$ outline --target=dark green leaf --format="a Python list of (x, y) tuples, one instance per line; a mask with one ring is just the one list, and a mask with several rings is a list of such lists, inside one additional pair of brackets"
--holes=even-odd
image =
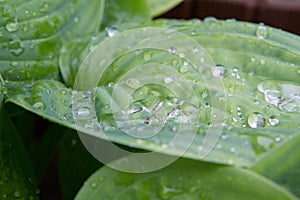
[(103, 167), (91, 176), (87, 181), (78, 194), (75, 199), (77, 200), (92, 199), (145, 199), (168, 199), (172, 200), (183, 199), (235, 199), (256, 199), (260, 200), (271, 199), (276, 199), (280, 200), (287, 199), (297, 199), (292, 194), (265, 178), (248, 170), (199, 162), (190, 160), (179, 159), (166, 168), (153, 172), (145, 174), (135, 174), (120, 172), (107, 167)]
[(23, 144), (21, 139), (12, 122), (5, 114), (4, 110), (3, 105), (1, 105), (0, 128), (0, 170), (1, 168), (0, 177), (0, 199), (12, 199), (17, 198), (30, 199), (38, 199), (38, 191), (36, 183), (30, 162), (29, 157)]
[(86, 149), (81, 142), (77, 134), (71, 131), (67, 131), (64, 135), (59, 145), (58, 163), (59, 171), (59, 177), (61, 189), (65, 200), (73, 199), (80, 188), (83, 184), (86, 179), (97, 169), (101, 166), (101, 163), (94, 158)]

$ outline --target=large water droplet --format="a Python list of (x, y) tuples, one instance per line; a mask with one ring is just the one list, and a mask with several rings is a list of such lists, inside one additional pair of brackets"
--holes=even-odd
[(266, 101), (276, 106), (281, 110), (285, 112), (300, 112), (300, 86), (292, 84), (286, 82), (274, 81), (269, 80), (261, 83), (257, 87), (260, 92), (264, 93)]
[(256, 32), (256, 36), (260, 39), (264, 39), (268, 37), (268, 29), (265, 25), (261, 23), (261, 24), (258, 25)]
[(266, 119), (264, 115), (258, 112), (253, 112), (255, 113), (251, 113), (248, 117), (248, 124), (251, 128), (255, 128), (264, 127), (266, 122)]
[(269, 124), (272, 126), (276, 126), (280, 124), (280, 120), (277, 116), (273, 115), (269, 117), (271, 118), (268, 119)]
[(212, 75), (215, 77), (225, 77), (227, 73), (227, 71), (225, 67), (223, 66), (212, 66), (211, 69)]
[(8, 32), (14, 32), (18, 31), (19, 27), (19, 23), (17, 21), (15, 22), (11, 22), (7, 23), (5, 27)]

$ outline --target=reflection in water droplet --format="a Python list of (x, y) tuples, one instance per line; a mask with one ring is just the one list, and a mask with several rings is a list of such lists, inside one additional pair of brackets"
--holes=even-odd
[(114, 28), (110, 28), (109, 27), (105, 28), (105, 30), (107, 34), (108, 37), (112, 37), (116, 35), (118, 33), (119, 33), (118, 29)]
[(90, 115), (91, 111), (90, 108), (86, 107), (82, 107), (84, 108), (79, 108), (77, 112), (75, 113), (79, 116), (86, 116)]
[(175, 54), (177, 51), (177, 49), (173, 47), (170, 47), (169, 49), (169, 53)]
[(32, 106), (36, 109), (39, 110), (44, 110), (45, 108), (45, 104), (42, 102), (37, 102)]
[(264, 24), (260, 24), (257, 28), (256, 32), (256, 36), (260, 39), (264, 39), (267, 38), (268, 34), (268, 30), (266, 26)]
[(278, 117), (274, 115), (272, 115), (268, 120), (269, 124), (272, 126), (276, 126), (280, 124), (280, 121)]
[(211, 69), (212, 75), (215, 77), (225, 77), (227, 73), (227, 71), (225, 67), (223, 66), (212, 66)]
[(275, 142), (277, 142), (278, 143), (282, 141), (282, 138), (279, 136), (275, 138)]
[(251, 128), (255, 128), (264, 127), (265, 125), (266, 119), (264, 115), (260, 113), (256, 112), (252, 113), (248, 116), (248, 124)]

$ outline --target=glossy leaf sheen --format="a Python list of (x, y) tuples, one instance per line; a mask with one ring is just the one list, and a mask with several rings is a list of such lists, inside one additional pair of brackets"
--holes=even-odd
[(280, 200), (287, 199), (296, 199), (291, 194), (265, 178), (250, 171), (232, 167), (214, 165), (190, 160), (180, 159), (165, 168), (158, 171), (145, 174), (137, 174), (123, 173), (104, 166), (90, 177), (77, 195), (76, 200), (91, 199), (159, 199), (225, 199), (257, 199), (261, 200), (266, 199), (276, 199)]
[[(83, 0), (58, 0), (50, 1), (46, 0), (38, 1), (24, 1), (12, 0), (7, 3), (0, 3), (0, 36), (0, 72), (5, 80), (25, 80), (48, 79), (60, 79), (58, 64), (58, 56), (59, 50), (64, 42), (69, 39), (81, 35), (97, 33), (101, 21), (103, 5), (104, 0), (93, 0), (88, 3)], [(100, 13), (96, 17), (94, 13)]]

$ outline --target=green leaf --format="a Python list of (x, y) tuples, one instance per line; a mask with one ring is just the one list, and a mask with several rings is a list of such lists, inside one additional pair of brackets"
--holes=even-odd
[(159, 0), (148, 0), (148, 3), (150, 8), (150, 12), (152, 17), (157, 17), (161, 15), (169, 10), (170, 10), (178, 5), (184, 1), (182, 0), (163, 0), (165, 1)]
[(75, 200), (88, 199), (173, 199), (247, 199), (276, 199), (280, 200), (287, 199), (297, 199), (292, 194), (265, 178), (248, 170), (225, 166), (203, 163), (190, 160), (180, 159), (165, 168), (154, 172), (143, 174), (136, 174), (120, 172), (107, 167), (102, 168), (96, 172), (89, 178), (76, 197)]
[(0, 125), (0, 170), (1, 168), (0, 177), (0, 199), (12, 199), (16, 198), (33, 199), (38, 199), (38, 191), (35, 179), (30, 162), (29, 157), (23, 144), (21, 139), (12, 122), (6, 115), (2, 103), (1, 108)]
[[(121, 144), (152, 151), (163, 150), (164, 153), (180, 156), (185, 151), (184, 157), (240, 166), (251, 166), (295, 136), (299, 135), (299, 106), (297, 98), (293, 100), (289, 93), (299, 96), (299, 81), (300, 52), (297, 41), (300, 37), (268, 27), (247, 23), (232, 21), (221, 21), (210, 19), (203, 22), (197, 21), (158, 21), (151, 23), (151, 26), (164, 27), (183, 33), (192, 38), (194, 42), (190, 44), (188, 39), (179, 33), (178, 37), (166, 39), (158, 35), (151, 35), (145, 38), (130, 38), (126, 40), (116, 36), (104, 39), (103, 32), (93, 43), (82, 41), (74, 44), (71, 50), (76, 48), (76, 44), (85, 44), (87, 50), (82, 50), (83, 55), (73, 54), (69, 50), (64, 64), (78, 56), (78, 63), (72, 67), (71, 83), (74, 79), (80, 64), (91, 45), (103, 41), (97, 50), (90, 54), (91, 61), (97, 64), (101, 62), (101, 56), (107, 56), (106, 59), (111, 58), (115, 48), (119, 49), (109, 66), (100, 79), (98, 88), (90, 91), (73, 91), (57, 81), (38, 81), (34, 83), (8, 83), (8, 100), (59, 124), (81, 131), (96, 138), (107, 139)], [(213, 104), (215, 98), (222, 99), (222, 96), (214, 97), (222, 89), (221, 85), (211, 89), (215, 84), (211, 75), (211, 70), (216, 68), (207, 56), (208, 68), (204, 66), (197, 67), (209, 70), (204, 75), (208, 81), (207, 83), (192, 66), (186, 66), (189, 70), (181, 75), (188, 82), (183, 82), (182, 87), (177, 89), (176, 95), (165, 87), (157, 87), (153, 83), (137, 89), (132, 95), (133, 100), (132, 109), (136, 106), (154, 108), (164, 102), (163, 110), (168, 113), (175, 109), (168, 103), (178, 98), (187, 98), (185, 91), (190, 85), (195, 91), (192, 101), (195, 97), (199, 104), (199, 110), (195, 129), (198, 134), (194, 134), (189, 123), (185, 124), (172, 119), (163, 124), (164, 128), (153, 137), (138, 140), (134, 137), (125, 133), (126, 126), (133, 127), (126, 122), (120, 127), (116, 119), (123, 112), (113, 112), (112, 106), (125, 103), (124, 95), (117, 99), (114, 92), (117, 88), (113, 83), (120, 83), (126, 79), (132, 80), (138, 76), (134, 73), (130, 75), (135, 66), (149, 66), (140, 77), (149, 77), (155, 80), (156, 72), (150, 72), (157, 66), (153, 64), (172, 66), (169, 70), (182, 72), (180, 67), (185, 66), (185, 59), (198, 59), (191, 53), (200, 51), (206, 55), (204, 49), (194, 49), (195, 40), (202, 44), (216, 63), (223, 66), (226, 75), (222, 80), (224, 84), (226, 109), (217, 104)], [(209, 154), (205, 157), (201, 157), (202, 148), (206, 149), (205, 143), (212, 118), (212, 109), (216, 109), (216, 116), (226, 112), (226, 119), (222, 128), (222, 133)], [(82, 86), (98, 79), (97, 70), (102, 70), (96, 64), (92, 71), (87, 71), (82, 68), (78, 75), (82, 80)], [(146, 117), (142, 112), (138, 112), (133, 116), (138, 126), (145, 126)], [(167, 50), (153, 46), (135, 50), (136, 46), (141, 47), (147, 40), (151, 46), (154, 41), (161, 45), (166, 45)], [(169, 52), (173, 45), (186, 48), (183, 55)], [(258, 37), (256, 30), (266, 29), (268, 34), (266, 38)], [(265, 91), (272, 89), (277, 91), (282, 97), (266, 95)], [(80, 125), (75, 118), (78, 113), (87, 113)], [(175, 136), (181, 137), (177, 144), (170, 143)], [(177, 133), (179, 125), (185, 130), (184, 135)], [(168, 74), (168, 70), (158, 71), (159, 76)], [(128, 24), (120, 27), (118, 31), (127, 30)], [(144, 91), (148, 92), (147, 98), (140, 98)], [(101, 130), (97, 128), (98, 124), (95, 120), (100, 119)], [(158, 113), (158, 118), (163, 117), (167, 113)], [(90, 106), (96, 105), (95, 111)], [(279, 101), (278, 105), (271, 99)], [(184, 151), (187, 144), (189, 149)]]
[(105, 1), (105, 7), (104, 11), (103, 22), (101, 26), (103, 30), (107, 27), (112, 27), (125, 22), (136, 22), (149, 21), (151, 17), (150, 16), (150, 12), (148, 7), (147, 0), (125, 0), (127, 1), (119, 0), (109, 0)]
[(297, 136), (288, 142), (284, 144), (284, 145), (268, 155), (263, 159), (253, 166), (251, 169), (271, 179), (289, 190), (295, 194), (300, 197), (300, 152), (296, 149), (298, 149), (300, 141), (300, 136)]
[(97, 33), (101, 20), (104, 0), (93, 0), (88, 3), (83, 0), (58, 0), (50, 1), (46, 0), (38, 1), (27, 1), (11, 0), (10, 2), (0, 3), (0, 8), (1, 12), (0, 17), (0, 72), (5, 80), (15, 80), (60, 79), (58, 64), (58, 56), (59, 50), (65, 41), (81, 35)]
[(58, 161), (59, 177), (61, 189), (63, 193), (65, 199), (73, 199), (83, 183), (95, 170), (101, 167), (101, 163), (94, 158), (86, 149), (81, 142), (79, 137), (72, 131), (67, 131), (64, 135), (59, 145)]

